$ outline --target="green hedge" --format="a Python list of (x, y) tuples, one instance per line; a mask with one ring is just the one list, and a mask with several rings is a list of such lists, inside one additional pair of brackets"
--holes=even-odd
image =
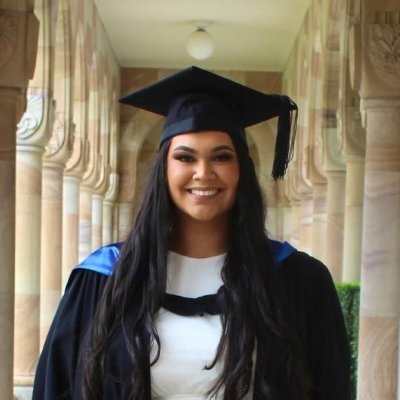
[(356, 400), (357, 376), (357, 367), (358, 345), (359, 315), (359, 306), (360, 284), (356, 281), (351, 283), (336, 283), (336, 287), (338, 295), (342, 308), (349, 337), (351, 350), (351, 389), (352, 399)]

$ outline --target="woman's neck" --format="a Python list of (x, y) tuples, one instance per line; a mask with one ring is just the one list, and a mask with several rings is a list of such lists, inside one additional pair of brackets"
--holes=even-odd
[(222, 220), (208, 221), (204, 222), (185, 218), (181, 218), (176, 221), (169, 243), (169, 249), (180, 254), (195, 258), (201, 258), (210, 257), (227, 252), (229, 245), (229, 222), (227, 218)]

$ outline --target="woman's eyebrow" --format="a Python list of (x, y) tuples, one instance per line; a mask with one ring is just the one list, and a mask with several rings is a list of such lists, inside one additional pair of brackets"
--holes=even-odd
[(173, 149), (173, 151), (183, 151), (181, 150), (186, 151), (191, 153), (195, 153), (197, 152), (193, 149), (187, 146), (182, 145), (180, 146), (179, 146)]
[(228, 150), (234, 152), (236, 151), (230, 146), (228, 145), (219, 145), (221, 146), (217, 146), (211, 149), (212, 152), (216, 152), (222, 150)]

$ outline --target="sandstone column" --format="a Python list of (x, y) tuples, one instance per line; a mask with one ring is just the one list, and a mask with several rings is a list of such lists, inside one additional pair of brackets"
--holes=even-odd
[(347, 115), (347, 119), (351, 118), (343, 127), (344, 147), (344, 151), (346, 162), (346, 187), (345, 210), (344, 240), (343, 257), (343, 270), (342, 275), (343, 281), (360, 281), (361, 259), (361, 253), (363, 214), (364, 182), (365, 158), (365, 133), (361, 125), (361, 119), (360, 112), (350, 105), (343, 111)]
[(96, 193), (92, 197), (92, 230), (91, 249), (93, 250), (97, 249), (102, 246), (103, 214), (103, 204), (104, 196)]
[(39, 352), (39, 336), (40, 284), (41, 208), (42, 170), (42, 158), (45, 145), (48, 139), (47, 118), (49, 99), (45, 90), (38, 88), (29, 88), (28, 93), (28, 108), (18, 126), (17, 137), (16, 207), (16, 264), (15, 331), (14, 380), (17, 385), (27, 386), (31, 385)]
[(361, 33), (362, 69), (357, 72), (361, 77), (360, 96), (362, 100), (361, 105), (365, 113), (366, 146), (362, 254), (361, 294), (358, 389), (358, 398), (364, 400), (374, 399), (391, 400), (398, 399), (399, 385), (398, 364), (399, 360), (400, 270), (400, 135), (400, 59), (398, 55), (400, 51), (400, 4), (397, 0), (381, 2), (368, 0), (362, 3)]
[(111, 172), (110, 177), (110, 184), (105, 196), (103, 204), (103, 220), (102, 239), (104, 245), (109, 244), (114, 242), (114, 232), (113, 234), (115, 224), (114, 217), (115, 213), (114, 211), (116, 203), (118, 191), (118, 174), (115, 172)]
[(103, 212), (104, 208), (103, 206), (105, 194), (106, 194), (110, 180), (110, 167), (104, 163), (106, 158), (104, 154), (100, 154), (100, 160), (98, 164), (98, 172), (99, 178), (95, 185), (94, 192), (92, 199), (92, 222), (91, 251), (93, 251), (97, 249), (103, 245)]
[[(339, 105), (337, 114), (338, 120), (338, 130), (342, 143), (342, 150), (345, 158), (346, 166), (345, 216), (344, 222), (343, 265), (342, 277), (343, 281), (360, 281), (361, 259), (362, 225), (364, 186), (365, 140), (365, 131), (361, 125), (360, 102), (358, 93), (359, 87), (359, 77), (351, 76), (350, 59), (354, 58), (350, 53), (350, 31), (354, 28), (353, 24), (357, 17), (354, 13), (354, 4), (350, 2), (344, 2), (346, 10), (341, 14), (340, 47), (341, 54), (339, 72), (340, 76), (339, 85)], [(361, 50), (358, 46), (357, 51)]]
[(134, 208), (132, 203), (124, 202), (119, 202), (118, 205), (118, 241), (122, 241), (125, 240), (132, 227), (132, 222), (133, 212)]
[(89, 158), (89, 142), (85, 136), (79, 131), (74, 133), (73, 138), (73, 147), (71, 156), (67, 162), (64, 174), (63, 187), (62, 246), (62, 288), (65, 288), (68, 278), (73, 267), (77, 265), (79, 260), (79, 224), (80, 184), (87, 167)]
[(79, 263), (90, 254), (92, 249), (92, 200), (93, 190), (91, 187), (81, 184), (80, 188), (79, 197)]
[(40, 314), (40, 342), (42, 347), (59, 302), (62, 290), (62, 238), (63, 174), (66, 162), (71, 154), (72, 148), (72, 136), (68, 129), (69, 125), (65, 120), (65, 114), (62, 112), (57, 115), (50, 141), (46, 147), (43, 161), (42, 184), (42, 214), (41, 237), (41, 277)]
[(326, 173), (328, 183), (327, 188), (327, 218), (326, 247), (326, 262), (332, 276), (335, 281), (340, 281), (342, 274), (343, 250), (344, 209), (344, 204), (345, 182), (346, 176), (344, 171), (338, 171), (330, 171)]
[(16, 126), (23, 114), (26, 104), (26, 89), (28, 85), (28, 80), (32, 77), (35, 63), (38, 33), (38, 22), (33, 13), (33, 1), (9, 2), (0, 3), (0, 25), (2, 29), (0, 36), (2, 47), (0, 54), (0, 204), (0, 235), (1, 239), (0, 250), (2, 261), (2, 278), (0, 282), (0, 361), (0, 399), (11, 400), (13, 396), (13, 356), (14, 334), (14, 292), (15, 274), (14, 270), (15, 256), (15, 218)]
[(326, 194), (327, 188), (326, 184), (313, 184), (313, 207), (314, 205), (313, 213), (312, 236), (312, 243), (311, 254), (318, 259), (326, 263), (326, 246), (323, 244), (326, 243), (326, 224), (327, 226), (326, 216), (327, 196)]
[(327, 220), (326, 243), (326, 263), (335, 281), (340, 281), (342, 276), (343, 248), (344, 212), (345, 204), (345, 189), (346, 179), (345, 168), (335, 127), (326, 127), (324, 130), (324, 168), (326, 172), (327, 184)]
[(300, 230), (301, 249), (311, 255), (312, 239), (312, 233), (313, 211), (313, 199), (310, 195), (306, 195), (302, 198), (301, 203)]

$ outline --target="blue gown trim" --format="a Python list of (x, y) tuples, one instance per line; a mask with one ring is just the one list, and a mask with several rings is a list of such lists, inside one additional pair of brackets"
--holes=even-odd
[[(90, 255), (75, 268), (78, 269), (84, 269), (94, 271), (106, 276), (110, 276), (112, 274), (115, 264), (117, 263), (122, 245), (122, 242), (107, 245), (98, 249)], [(275, 258), (276, 262), (280, 263), (297, 250), (287, 242), (281, 242), (273, 240), (270, 240), (270, 245)]]
[(90, 255), (75, 268), (82, 269), (91, 270), (107, 276), (110, 276), (112, 273), (115, 265), (118, 260), (120, 252), (122, 246), (122, 242), (118, 242), (120, 243), (115, 243), (104, 246), (98, 249)]
[(278, 264), (282, 262), (294, 252), (296, 251), (296, 249), (286, 241), (282, 242), (269, 239), (271, 240), (269, 240), (272, 251), (276, 261)]

